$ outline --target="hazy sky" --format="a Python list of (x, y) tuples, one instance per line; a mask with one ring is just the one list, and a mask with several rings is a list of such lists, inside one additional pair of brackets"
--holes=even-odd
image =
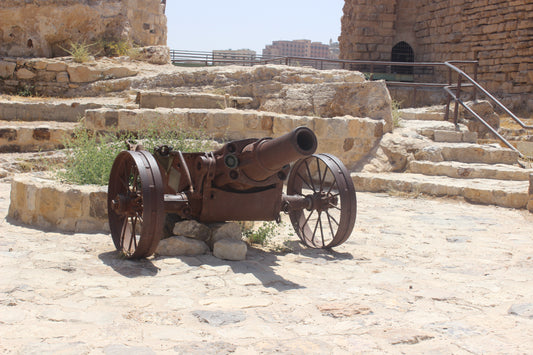
[(269, 0), (265, 1), (245, 0), (167, 0), (166, 14), (168, 21), (168, 46), (172, 49), (207, 51), (230, 49), (252, 49), (261, 54), (262, 49), (273, 41), (280, 40), (308, 39), (329, 44), (329, 40), (338, 41), (341, 29), (342, 8), (345, 0)]

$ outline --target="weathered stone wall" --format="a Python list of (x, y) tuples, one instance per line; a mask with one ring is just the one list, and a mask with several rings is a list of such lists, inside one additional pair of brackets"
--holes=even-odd
[(109, 232), (109, 227), (107, 216), (107, 187), (103, 186), (76, 185), (62, 184), (52, 178), (38, 177), (33, 174), (22, 174), (14, 177), (12, 183), (8, 217), (23, 223), (40, 227), (71, 232)]
[(26, 59), (5, 58), (0, 60), (0, 91), (7, 93), (17, 93), (21, 91), (26, 91), (30, 94), (34, 94), (50, 96), (62, 96), (69, 90), (84, 84), (97, 81), (114, 79), (137, 75), (137, 71), (110, 59), (89, 63), (78, 64), (70, 60), (48, 59), (44, 58)]
[(15, 0), (3, 0), (0, 4), (0, 56), (17, 57), (51, 57), (64, 55), (65, 51), (60, 47), (69, 48), (70, 40), (74, 43), (94, 43), (100, 39), (111, 41), (125, 40), (141, 46), (166, 45), (167, 34), (165, 10), (165, 4), (158, 0), (30, 0), (23, 1)]
[(371, 3), (363, 0), (346, 0), (342, 22), (342, 33), (340, 37), (341, 59), (390, 61), (393, 46), (401, 41), (406, 42), (413, 48), (416, 62), (441, 62), (451, 60), (479, 60), (478, 79), (489, 91), (504, 99), (505, 103), (517, 108), (533, 108), (533, 2), (526, 0), (507, 1), (501, 0), (482, 0), (476, 1), (454, 0), (376, 0)]
[(104, 108), (86, 111), (85, 123), (87, 128), (97, 131), (136, 131), (147, 128), (161, 127), (162, 130), (168, 130), (174, 127), (185, 130), (200, 131), (215, 139), (234, 140), (255, 137), (278, 137), (300, 126), (305, 126), (313, 130), (317, 136), (318, 142), (317, 152), (333, 154), (343, 161), (347, 168), (352, 170), (376, 147), (384, 133), (385, 121), (368, 118), (357, 118), (349, 116), (327, 118), (303, 116), (297, 116), (267, 112), (230, 109), (169, 109), (165, 108), (149, 109), (122, 109), (118, 110)]

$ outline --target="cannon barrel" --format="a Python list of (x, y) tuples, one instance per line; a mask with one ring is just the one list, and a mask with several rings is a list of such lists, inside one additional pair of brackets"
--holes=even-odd
[(286, 165), (299, 159), (313, 154), (317, 148), (317, 138), (313, 131), (306, 127), (299, 127), (294, 130), (286, 134), (274, 139), (269, 138), (260, 140), (246, 146), (243, 150), (241, 169), (248, 177), (259, 182), (275, 174)]

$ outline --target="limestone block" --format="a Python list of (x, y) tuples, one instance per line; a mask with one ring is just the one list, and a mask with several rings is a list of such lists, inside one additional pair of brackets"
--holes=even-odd
[(164, 256), (188, 256), (201, 255), (206, 253), (210, 250), (207, 245), (204, 241), (196, 239), (184, 237), (185, 236), (173, 236), (168, 238), (167, 238), (160, 241), (156, 250), (156, 254)]
[(37, 59), (37, 60), (30, 62), (30, 63), (35, 70), (44, 70), (47, 66), (48, 62), (45, 60), (41, 60)]
[(0, 78), (4, 79), (11, 78), (13, 75), (16, 67), (16, 63), (4, 61), (0, 61)]
[(434, 141), (439, 142), (462, 142), (463, 140), (463, 136), (462, 132), (457, 131), (443, 130), (435, 130), (434, 133)]
[(59, 83), (68, 83), (69, 81), (69, 76), (67, 72), (65, 71), (61, 71), (63, 72), (58, 72), (56, 75), (56, 81)]
[(86, 65), (72, 65), (72, 64), (67, 67), (67, 71), (69, 75), (71, 83), (80, 83), (93, 82), (98, 80), (103, 77), (102, 71), (93, 68)]
[(67, 67), (67, 64), (62, 62), (49, 62), (46, 67), (46, 70), (49, 71), (58, 72), (62, 72), (66, 71)]
[(169, 47), (165, 46), (152, 46), (148, 47), (144, 47), (139, 49), (137, 54), (135, 58), (149, 63), (154, 64), (162, 65), (170, 63), (170, 51)]
[(247, 246), (245, 242), (236, 240), (228, 239), (222, 239), (214, 243), (213, 250), (213, 255), (218, 258), (226, 260), (239, 261), (246, 259)]
[(194, 220), (184, 220), (186, 221), (177, 222), (173, 228), (173, 232), (175, 235), (182, 236), (199, 240), (204, 241), (208, 241), (211, 236), (211, 231), (209, 227)]
[(126, 67), (113, 67), (103, 71), (102, 74), (103, 75), (105, 79), (111, 79), (129, 77), (137, 75), (138, 71), (132, 70)]
[(209, 244), (212, 248), (216, 242), (223, 239), (240, 240), (242, 239), (242, 234), (241, 227), (238, 223), (232, 222), (226, 223), (221, 223), (210, 225), (211, 231), (211, 237), (209, 241)]
[(29, 70), (25, 68), (21, 68), (15, 72), (16, 77), (21, 80), (29, 80), (33, 79), (36, 75), (36, 74)]

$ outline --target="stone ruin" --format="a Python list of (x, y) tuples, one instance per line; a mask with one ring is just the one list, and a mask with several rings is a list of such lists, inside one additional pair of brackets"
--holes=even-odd
[(13, 57), (54, 57), (66, 55), (64, 48), (69, 48), (70, 42), (90, 44), (101, 40), (113, 42), (124, 41), (141, 47), (150, 46), (166, 45), (167, 37), (167, 31), (164, 0), (24, 0), (1, 0), (0, 8), (0, 56)]

